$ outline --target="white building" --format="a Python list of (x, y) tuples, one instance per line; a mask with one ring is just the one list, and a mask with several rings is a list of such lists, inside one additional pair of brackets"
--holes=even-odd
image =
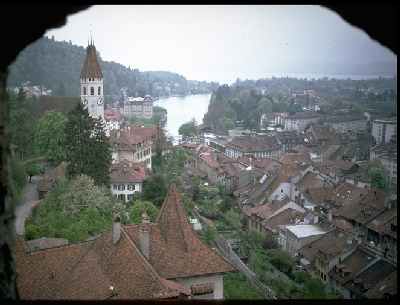
[(396, 139), (397, 141), (397, 117), (393, 117), (395, 118), (383, 119), (376, 119), (373, 121), (372, 130), (372, 136), (374, 137), (376, 144), (382, 144), (389, 143), (392, 139)]
[(103, 77), (101, 69), (98, 60), (97, 61), (96, 49), (92, 41), (88, 46), (86, 50), (86, 57), (81, 70), (80, 79), (81, 97), (81, 101), (86, 109), (88, 109), (89, 115), (94, 118), (102, 118), (104, 121), (104, 106), (103, 83)]
[(327, 231), (323, 230), (319, 225), (315, 224), (301, 224), (297, 225), (291, 225), (285, 226), (281, 229), (279, 237), (278, 242), (282, 248), (286, 251), (292, 256), (296, 256), (299, 250), (300, 249), (315, 240), (321, 237), (322, 235), (327, 233)]
[(128, 97), (126, 101), (124, 103), (123, 113), (127, 118), (135, 117), (149, 119), (153, 117), (153, 100), (151, 96), (149, 95), (144, 96), (146, 97)]
[(311, 123), (315, 123), (319, 121), (321, 117), (318, 113), (312, 112), (299, 112), (292, 115), (287, 116), (285, 120), (285, 130), (290, 130), (288, 131), (294, 130), (300, 132), (304, 131), (305, 128)]
[(110, 179), (111, 185), (110, 187), (112, 195), (121, 200), (127, 202), (132, 200), (135, 193), (138, 193), (142, 192), (142, 186), (143, 182), (146, 177), (146, 173), (145, 166), (142, 164), (135, 163), (124, 160), (118, 163), (114, 163), (111, 168)]

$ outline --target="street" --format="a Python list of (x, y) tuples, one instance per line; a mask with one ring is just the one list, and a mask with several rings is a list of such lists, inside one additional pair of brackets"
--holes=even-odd
[(30, 216), (32, 210), (35, 205), (38, 204), (38, 198), (37, 185), (40, 178), (37, 176), (32, 177), (32, 182), (27, 182), (26, 186), (25, 186), (21, 200), (17, 205), (15, 210), (15, 214), (16, 220), (15, 218), (16, 234), (19, 235), (24, 235), (25, 228), (24, 226), (26, 218)]

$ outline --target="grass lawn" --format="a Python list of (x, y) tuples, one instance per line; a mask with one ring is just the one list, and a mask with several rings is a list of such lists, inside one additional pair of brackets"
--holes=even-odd
[(235, 273), (231, 273), (224, 276), (224, 298), (227, 299), (264, 299), (262, 295), (252, 286), (250, 284), (246, 278), (242, 273), (237, 272)]

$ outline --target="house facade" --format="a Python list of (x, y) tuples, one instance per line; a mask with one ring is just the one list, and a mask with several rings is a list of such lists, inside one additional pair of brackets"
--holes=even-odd
[(110, 180), (111, 185), (110, 187), (112, 195), (121, 200), (127, 202), (133, 200), (135, 193), (141, 193), (142, 191), (143, 182), (147, 176), (146, 172), (146, 168), (144, 164), (130, 162), (126, 160), (117, 163), (113, 163), (111, 167)]
[(152, 147), (154, 139), (153, 134), (153, 128), (148, 128), (132, 126), (128, 126), (123, 129), (117, 130), (113, 130), (110, 135), (110, 141), (112, 148), (112, 158), (113, 162), (120, 162), (124, 160), (136, 163), (144, 163), (148, 169), (151, 169), (151, 165)]

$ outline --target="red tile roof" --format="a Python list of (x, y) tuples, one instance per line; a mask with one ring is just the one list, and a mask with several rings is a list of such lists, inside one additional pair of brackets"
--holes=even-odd
[(130, 162), (126, 160), (124, 160), (117, 163), (112, 164), (110, 171), (110, 179), (111, 183), (127, 183), (129, 182), (134, 183), (138, 183), (143, 182), (146, 177), (146, 168), (143, 164)]
[(80, 76), (81, 79), (90, 78), (96, 78), (100, 79), (103, 78), (102, 72), (97, 58), (95, 45), (89, 45), (86, 50), (86, 55), (85, 60), (83, 64)]
[[(173, 185), (170, 189), (157, 218), (156, 223), (150, 225), (150, 248), (149, 261), (158, 273), (163, 277), (169, 279), (209, 274), (222, 273), (235, 271), (235, 268), (221, 256), (206, 245), (199, 239), (189, 223), (182, 202), (181, 196)], [(139, 243), (139, 225), (127, 225), (126, 229), (128, 233), (137, 244)]]
[(76, 244), (28, 253), (24, 251), (22, 239), (17, 242), (16, 266), (18, 275), (17, 282), (18, 289), (22, 299), (106, 299), (111, 297), (110, 286), (114, 287), (115, 295), (112, 299), (136, 299), (177, 297), (181, 294), (190, 294), (189, 290), (178, 283), (174, 283), (160, 277), (151, 265), (143, 256), (122, 227), (121, 238), (117, 243), (113, 245), (111, 232), (104, 233), (94, 240)]

